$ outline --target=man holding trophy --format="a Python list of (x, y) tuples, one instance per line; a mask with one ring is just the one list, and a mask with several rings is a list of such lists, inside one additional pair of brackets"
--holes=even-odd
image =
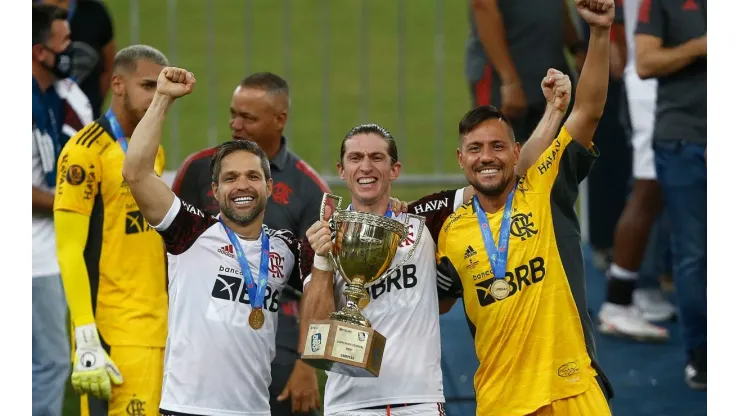
[[(438, 304), (436, 285), (435, 244), (422, 216), (409, 214), (394, 215), (390, 209), (390, 184), (400, 173), (397, 148), (393, 136), (375, 123), (354, 127), (343, 139), (338, 166), (339, 175), (348, 184), (352, 202), (345, 211), (326, 194), (321, 217), (334, 223), (330, 230), (327, 221), (319, 221), (307, 230), (301, 260), (303, 272), (314, 272), (304, 278), (305, 298), (302, 318), (303, 360), (319, 368), (330, 370), (325, 390), (325, 415), (352, 415), (359, 410), (386, 415), (390, 408), (395, 414), (444, 415)], [(345, 307), (335, 313), (335, 304)], [(328, 320), (313, 320), (328, 316)], [(462, 202), (462, 189), (458, 198)]]

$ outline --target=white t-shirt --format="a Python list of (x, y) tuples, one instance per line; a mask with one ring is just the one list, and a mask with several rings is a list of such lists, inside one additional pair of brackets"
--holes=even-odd
[[(52, 213), (44, 214), (32, 213), (32, 275), (34, 278), (52, 276), (60, 274), (60, 269), (57, 260), (55, 232)], [(48, 186), (46, 180), (46, 175), (43, 170), (39, 144), (46, 143), (36, 136), (43, 134), (37, 129), (33, 127), (32, 134), (32, 185), (37, 188), (52, 193), (54, 192), (54, 188)]]
[[(407, 263), (389, 277), (368, 287), (371, 302), (361, 312), (371, 323), (375, 330), (387, 338), (379, 377), (351, 377), (328, 371), (324, 397), (325, 413), (329, 414), (384, 405), (444, 402), (443, 385), (441, 366), (441, 347), (439, 323), (439, 307), (437, 291), (438, 279), (435, 256), (436, 248), (430, 229), (438, 230), (441, 224), (425, 224), (420, 234), (419, 222), (413, 218), (408, 221), (412, 227), (408, 238), (401, 241), (390, 268), (400, 263), (408, 254), (414, 239), (421, 238), (414, 253)], [(426, 216), (431, 211), (447, 208), (451, 212), (462, 203), (462, 189), (427, 201), (423, 199), (416, 205), (408, 208), (410, 213), (417, 212)], [(343, 294), (346, 284), (339, 273), (334, 274), (334, 295), (337, 309), (341, 309), (347, 302)], [(405, 214), (401, 214), (393, 219), (405, 222)], [(304, 279), (304, 285), (311, 281), (311, 274)], [(307, 263), (304, 255), (302, 262)]]
[(625, 29), (625, 38), (627, 49), (627, 60), (625, 68), (625, 84), (627, 95), (630, 100), (655, 100), (657, 96), (657, 79), (651, 79), (643, 80), (638, 77), (636, 67), (635, 32), (637, 25), (639, 10), (642, 0), (623, 0), (623, 9)]
[[(251, 309), (240, 266), (233, 246), (220, 222), (176, 197), (171, 208), (162, 222), (154, 227), (163, 237), (167, 247), (169, 268), (169, 301), (168, 332), (160, 408), (165, 411), (204, 415), (270, 416), (269, 393), (271, 362), (274, 358), (280, 293), (288, 283), (300, 289), (300, 278), (297, 263), (298, 243), (289, 231), (265, 229), (269, 237), (270, 245), (268, 276), (264, 305), (265, 322), (261, 329), (254, 330), (247, 324)], [(260, 239), (252, 241), (240, 239), (254, 279), (258, 278), (262, 247)]]
[[(43, 214), (32, 213), (32, 274), (33, 278), (60, 275), (60, 270), (57, 259), (55, 230), (53, 220), (53, 213)], [(48, 186), (44, 169), (44, 160), (47, 164), (47, 170), (52, 169), (56, 161), (54, 145), (52, 140), (47, 133), (43, 133), (34, 125), (32, 129), (32, 186), (51, 193), (55, 191), (54, 187)], [(77, 84), (69, 79), (55, 81), (53, 86), (57, 94), (62, 100), (66, 111), (70, 111), (76, 115), (78, 128), (93, 122), (93, 114), (89, 101)], [(70, 120), (65, 119), (57, 121), (62, 123), (62, 133), (71, 138), (77, 131), (71, 124)], [(42, 151), (45, 157), (42, 159)]]

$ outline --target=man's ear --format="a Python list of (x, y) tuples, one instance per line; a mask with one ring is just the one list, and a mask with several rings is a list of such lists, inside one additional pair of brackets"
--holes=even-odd
[(113, 74), (111, 81), (111, 89), (114, 95), (121, 96), (125, 94), (124, 76), (117, 72)]
[(391, 182), (395, 180), (399, 177), (401, 169), (402, 166), (400, 162), (396, 162), (392, 165), (390, 175)]
[(461, 169), (464, 169), (462, 161), (462, 153), (459, 147), (457, 150), (457, 157), (458, 163)]
[(340, 179), (344, 180), (345, 178), (345, 171), (341, 162), (337, 162), (337, 169)]
[(212, 182), (211, 185), (212, 191), (214, 196), (217, 200), (219, 199), (217, 196), (218, 189), (218, 185), (216, 182)]

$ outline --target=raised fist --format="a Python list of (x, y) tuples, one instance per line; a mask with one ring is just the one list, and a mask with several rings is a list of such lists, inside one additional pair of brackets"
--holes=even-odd
[(191, 93), (196, 80), (193, 74), (184, 69), (173, 67), (164, 67), (157, 80), (157, 92), (172, 98), (178, 98)]
[(552, 106), (562, 112), (566, 112), (570, 102), (571, 96), (571, 82), (569, 76), (555, 69), (551, 68), (543, 79), (541, 85), (542, 90), (548, 106)]
[(614, 20), (615, 14), (615, 0), (576, 0), (576, 8), (581, 17), (591, 26), (594, 27), (609, 28)]

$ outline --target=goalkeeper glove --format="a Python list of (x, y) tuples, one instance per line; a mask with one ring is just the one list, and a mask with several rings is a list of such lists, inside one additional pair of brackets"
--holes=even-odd
[(118, 385), (124, 383), (121, 373), (103, 348), (100, 342), (96, 326), (94, 323), (75, 328), (76, 347), (73, 370), (71, 377), (71, 383), (75, 391), (79, 394), (91, 394), (99, 398), (109, 400), (111, 395), (111, 383)]

